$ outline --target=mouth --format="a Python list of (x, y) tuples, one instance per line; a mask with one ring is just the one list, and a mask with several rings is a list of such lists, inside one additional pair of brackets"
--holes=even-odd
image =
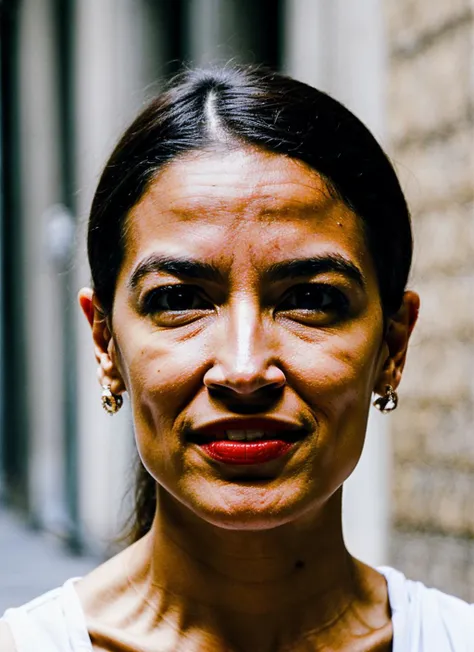
[(226, 464), (237, 465), (252, 465), (266, 463), (277, 459), (289, 453), (292, 448), (308, 434), (306, 430), (299, 425), (289, 422), (266, 419), (232, 419), (213, 423), (195, 430), (191, 434), (187, 439), (192, 443), (198, 445), (203, 452), (216, 461)]

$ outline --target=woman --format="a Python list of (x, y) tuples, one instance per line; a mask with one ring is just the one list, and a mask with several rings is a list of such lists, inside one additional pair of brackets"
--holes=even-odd
[(80, 291), (80, 304), (91, 326), (105, 409), (114, 414), (120, 407), (124, 391), (129, 396), (141, 462), (132, 545), (83, 579), (71, 582), (22, 608), (6, 612), (1, 649), (9, 652), (120, 651), (278, 651), (329, 650), (419, 652), (462, 652), (474, 644), (471, 606), (410, 581), (393, 569), (374, 570), (350, 556), (344, 544), (341, 526), (341, 487), (359, 461), (373, 392), (376, 406), (387, 412), (395, 408), (408, 342), (420, 305), (416, 294), (405, 289), (410, 266), (412, 243), (408, 210), (393, 168), (369, 132), (351, 113), (324, 93), (277, 74), (246, 68), (189, 73), (177, 80), (136, 119), (122, 138), (106, 166), (95, 195), (89, 223), (89, 251), (93, 288)]

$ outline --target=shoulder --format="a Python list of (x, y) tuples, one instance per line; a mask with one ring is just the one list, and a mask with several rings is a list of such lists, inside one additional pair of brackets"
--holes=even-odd
[[(414, 652), (424, 652), (430, 650), (444, 652), (466, 652), (474, 647), (474, 606), (456, 597), (443, 593), (439, 590), (427, 587), (420, 582), (407, 579), (402, 573), (391, 568), (385, 567), (378, 569), (386, 578), (394, 628), (394, 637), (397, 633), (407, 641), (407, 651)], [(416, 646), (412, 641), (417, 641)]]
[(8, 652), (60, 652), (70, 649), (70, 640), (86, 639), (82, 615), (73, 585), (74, 579), (66, 581), (63, 587), (50, 591), (19, 607), (7, 609), (0, 622), (2, 629), (0, 636), (0, 641), (4, 644), (2, 637), (8, 641)]
[(3, 652), (17, 652), (17, 649), (14, 643), (12, 633), (10, 628), (6, 622), (0, 619), (0, 650)]

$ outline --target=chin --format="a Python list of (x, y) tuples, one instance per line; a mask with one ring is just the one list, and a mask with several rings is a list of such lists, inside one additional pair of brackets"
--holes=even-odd
[(280, 527), (296, 520), (307, 512), (310, 507), (308, 503), (308, 497), (299, 496), (293, 491), (276, 492), (262, 486), (247, 485), (233, 486), (231, 491), (219, 491), (218, 502), (199, 502), (199, 504), (189, 505), (194, 513), (203, 520), (217, 527), (228, 530), (241, 531), (258, 531), (269, 530)]
[(263, 513), (261, 514), (247, 512), (231, 513), (213, 513), (198, 514), (202, 519), (214, 526), (224, 530), (244, 532), (260, 532), (275, 529), (281, 527), (294, 520), (294, 516), (285, 518)]

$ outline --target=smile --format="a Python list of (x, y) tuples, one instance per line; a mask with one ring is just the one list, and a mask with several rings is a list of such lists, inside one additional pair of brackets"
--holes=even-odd
[(301, 440), (307, 435), (307, 431), (293, 423), (260, 419), (247, 419), (245, 420), (227, 420), (215, 423), (200, 430), (197, 438), (193, 437), (193, 443), (197, 444), (202, 451), (214, 460), (224, 464), (237, 465), (248, 465), (263, 464), (280, 458), (286, 454)]

